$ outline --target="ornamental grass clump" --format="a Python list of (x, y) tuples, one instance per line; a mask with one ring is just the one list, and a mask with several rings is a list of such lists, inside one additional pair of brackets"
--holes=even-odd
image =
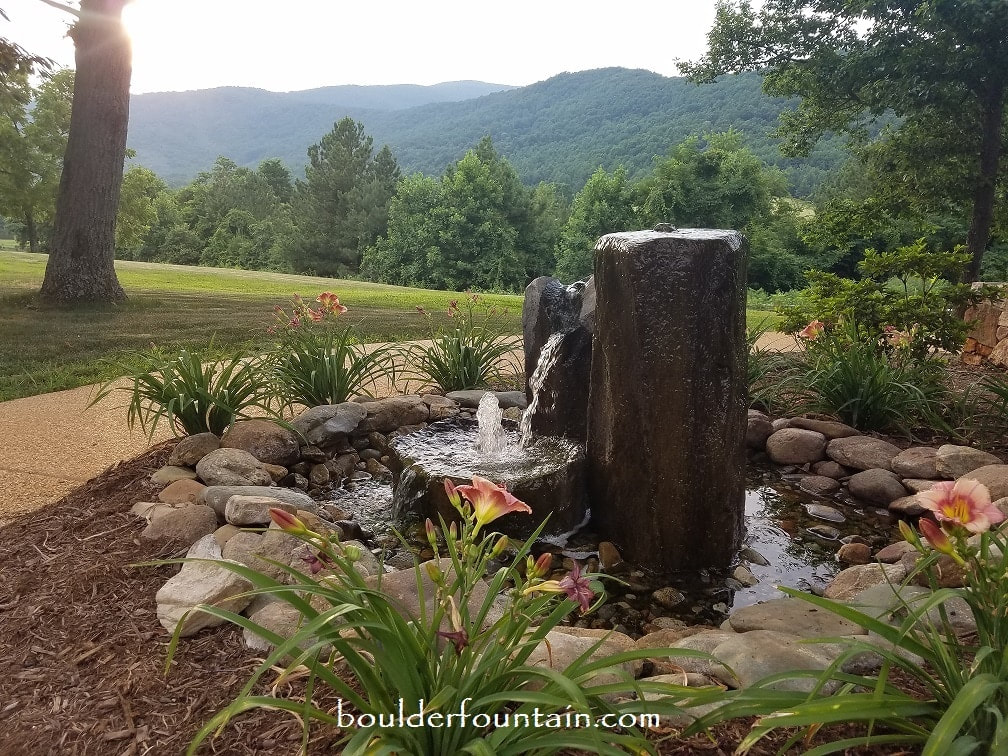
[(914, 333), (883, 329), (866, 337), (849, 319), (832, 328), (815, 319), (797, 334), (803, 352), (794, 371), (785, 376), (786, 385), (778, 385), (778, 393), (794, 396), (793, 409), (798, 412), (827, 414), (863, 431), (895, 431), (910, 436), (914, 429), (923, 427), (948, 429), (941, 413), (949, 393), (945, 380), (945, 366), (937, 357), (920, 355), (913, 347)]
[[(631, 723), (639, 714), (675, 713), (679, 686), (662, 685), (663, 701), (630, 700), (653, 687), (622, 672), (622, 664), (657, 655), (703, 656), (697, 652), (638, 650), (593, 659), (604, 640), (597, 641), (563, 670), (530, 663), (531, 654), (547, 642), (547, 633), (575, 609), (587, 613), (602, 600), (596, 579), (576, 568), (560, 580), (548, 579), (550, 554), (535, 561), (528, 553), (534, 538), (514, 549), (506, 537), (487, 527), (502, 515), (531, 511), (503, 487), (477, 477), (468, 486), (444, 485), (458, 520), (438, 528), (428, 519), (426, 535), (438, 558), (413, 567), (420, 608), (412, 614), (382, 591), (383, 575), (363, 577), (354, 564), (360, 554), (331, 536), (311, 531), (296, 516), (278, 509), (270, 511), (275, 525), (304, 541), (311, 550), (305, 574), (285, 564), (275, 563), (286, 573), (282, 582), (232, 561), (221, 565), (249, 580), (255, 592), (287, 603), (301, 616), (297, 631), (287, 639), (238, 614), (211, 606), (197, 607), (256, 634), (275, 646), (231, 704), (211, 719), (194, 738), (189, 752), (244, 711), (261, 707), (290, 712), (303, 726), (303, 742), (307, 745), (310, 727), (340, 727), (342, 754), (450, 755), (457, 754), (548, 754), (574, 747), (602, 754), (655, 752), (641, 728)], [(277, 683), (293, 677), (305, 681), (303, 696), (280, 696)], [(271, 695), (255, 694), (279, 670)], [(178, 630), (169, 645), (169, 667), (179, 641)], [(610, 715), (610, 729), (588, 725)]]
[(324, 292), (316, 298), (317, 307), (312, 307), (297, 294), (293, 296), (289, 311), (278, 305), (274, 309), (274, 324), (267, 329), (269, 333), (279, 336), (279, 341), (271, 356), (273, 383), (275, 392), (285, 406), (298, 404), (308, 407), (345, 402), (354, 395), (375, 395), (378, 388), (395, 380), (397, 348), (391, 345), (366, 347), (359, 342), (352, 325), (344, 325), (342, 318), (348, 310), (332, 292)]
[(453, 323), (447, 328), (435, 325), (433, 318), (423, 307), (417, 307), (418, 312), (427, 319), (430, 332), (427, 342), (412, 345), (409, 350), (409, 360), (413, 373), (422, 380), (433, 382), (444, 392), (475, 388), (503, 378), (507, 372), (517, 372), (517, 368), (510, 363), (510, 355), (521, 345), (520, 338), (508, 332), (503, 310), (482, 303), (478, 294), (468, 293), (461, 307), (456, 299), (450, 303), (447, 313)]
[(131, 430), (137, 425), (151, 438), (161, 421), (165, 420), (176, 434), (187, 435), (209, 432), (221, 435), (239, 418), (246, 417), (249, 410), (257, 410), (256, 415), (272, 414), (273, 395), (268, 364), (263, 358), (241, 350), (225, 356), (214, 356), (212, 342), (206, 352), (193, 348), (186, 348), (173, 355), (152, 344), (150, 350), (135, 354), (130, 361), (118, 365), (127, 375), (128, 385), (120, 385), (120, 379), (111, 380), (100, 387), (88, 406), (92, 406), (114, 391), (121, 390), (131, 394), (127, 415), (127, 424)]
[[(922, 505), (935, 516), (920, 519), (921, 536), (903, 521), (899, 530), (919, 553), (919, 560), (904, 586), (924, 577), (932, 592), (905, 600), (894, 585), (895, 609), (869, 612), (849, 605), (785, 588), (781, 591), (853, 622), (878, 637), (820, 639), (847, 644), (847, 648), (827, 670), (777, 674), (744, 690), (728, 693), (716, 712), (695, 722), (688, 733), (737, 716), (760, 717), (738, 750), (746, 754), (775, 729), (800, 728), (780, 749), (780, 754), (808, 739), (824, 726), (857, 723), (866, 726), (865, 733), (803, 751), (808, 754), (842, 753), (857, 746), (901, 745), (927, 756), (1008, 754), (1008, 582), (1003, 554), (1008, 550), (1008, 533), (991, 529), (1004, 521), (1006, 515), (991, 502), (988, 488), (973, 479), (940, 483), (919, 495)], [(881, 660), (880, 671), (873, 675), (853, 674), (849, 663), (867, 656)], [(948, 573), (950, 562), (960, 567), (964, 583), (962, 588), (940, 588), (939, 573)], [(816, 681), (811, 693), (788, 692), (788, 682), (798, 679)], [(964, 627), (962, 610), (951, 611), (951, 601), (963, 602), (976, 629)]]

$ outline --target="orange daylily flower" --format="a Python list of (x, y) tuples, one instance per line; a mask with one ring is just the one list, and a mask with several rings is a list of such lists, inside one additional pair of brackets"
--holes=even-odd
[(475, 531), (479, 530), (482, 526), (504, 515), (514, 512), (532, 513), (531, 508), (523, 502), (514, 497), (503, 485), (498, 485), (478, 476), (473, 476), (473, 485), (455, 486), (456, 493), (466, 499), (473, 505), (476, 519)]

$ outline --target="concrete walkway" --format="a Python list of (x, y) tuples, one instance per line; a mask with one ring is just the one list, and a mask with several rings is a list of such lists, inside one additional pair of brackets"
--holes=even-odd
[[(129, 394), (115, 391), (91, 408), (87, 408), (96, 387), (86, 387), (0, 402), (0, 474), (4, 480), (0, 488), (0, 526), (19, 515), (37, 510), (97, 475), (110, 466), (137, 455), (150, 446), (148, 439), (138, 427), (131, 433), (126, 423)], [(758, 345), (784, 351), (795, 347), (793, 338), (781, 333), (767, 333)], [(172, 437), (172, 431), (162, 422), (152, 441), (157, 443)], [(385, 387), (387, 391), (375, 393), (391, 393), (392, 387)]]

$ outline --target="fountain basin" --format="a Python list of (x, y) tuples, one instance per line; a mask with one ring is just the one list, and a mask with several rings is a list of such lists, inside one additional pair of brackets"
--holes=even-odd
[(492, 528), (518, 538), (527, 538), (548, 515), (550, 517), (543, 534), (554, 537), (572, 531), (585, 521), (587, 512), (584, 447), (562, 438), (552, 437), (538, 438), (525, 448), (520, 447), (520, 434), (515, 423), (504, 424), (509, 443), (499, 456), (487, 459), (475, 448), (479, 425), (473, 420), (450, 419), (432, 423), (425, 429), (395, 438), (391, 443), (391, 468), (395, 477), (392, 510), (394, 518), (401, 521), (418, 520), (429, 517), (436, 522), (439, 515), (449, 522), (458, 516), (448, 501), (443, 482), (445, 478), (451, 478), (455, 484), (469, 484), (474, 474), (507, 486), (509, 491), (532, 509), (532, 514), (511, 514), (494, 521)]

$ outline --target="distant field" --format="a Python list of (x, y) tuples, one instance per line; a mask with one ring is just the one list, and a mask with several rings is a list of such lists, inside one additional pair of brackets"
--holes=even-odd
[[(244, 344), (265, 345), (273, 305), (285, 305), (294, 292), (313, 299), (320, 292), (331, 289), (349, 309), (346, 316), (365, 341), (395, 341), (426, 337), (428, 321), (415, 310), (419, 305), (440, 317), (457, 292), (445, 292), (352, 281), (273, 273), (118, 261), (115, 268), (130, 299), (122, 306), (66, 311), (40, 306), (36, 296), (44, 274), (46, 256), (0, 250), (0, 401), (89, 384), (121, 375), (129, 353), (156, 344), (163, 347), (206, 346), (213, 340), (215, 350), (222, 351)], [(516, 334), (520, 329), (521, 296), (487, 294), (484, 300), (505, 309)], [(769, 313), (748, 311), (749, 324), (758, 322)]]

